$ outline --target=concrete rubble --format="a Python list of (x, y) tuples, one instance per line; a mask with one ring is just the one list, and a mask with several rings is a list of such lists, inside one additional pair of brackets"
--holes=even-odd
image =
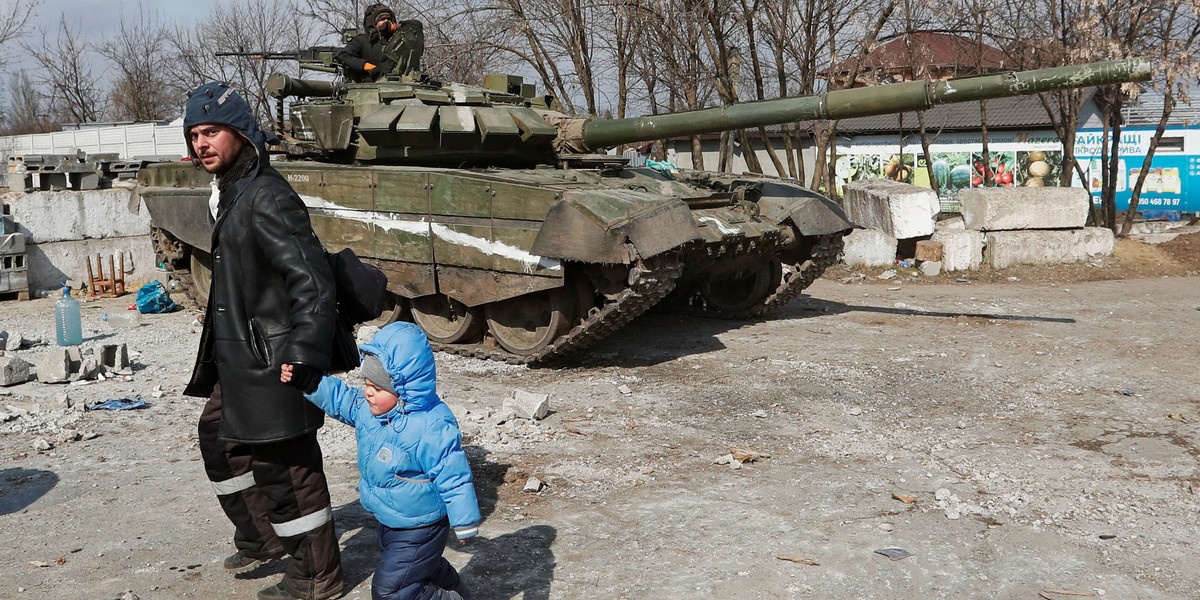
[(532, 420), (540, 420), (546, 417), (549, 412), (549, 395), (532, 393), (521, 390), (515, 390), (513, 396), (505, 399), (502, 405), (502, 409), (510, 409), (520, 418)]
[(31, 364), (19, 357), (13, 356), (0, 356), (0, 386), (10, 386), (28, 382), (31, 378)]
[(40, 353), (36, 360), (37, 380), (43, 383), (64, 383), (84, 380), (103, 379), (113, 376), (130, 376), (132, 371), (127, 344), (104, 344), (97, 348), (88, 346), (82, 347), (54, 348)]

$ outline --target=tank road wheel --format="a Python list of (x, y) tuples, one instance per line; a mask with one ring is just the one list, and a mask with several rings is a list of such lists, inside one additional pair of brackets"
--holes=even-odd
[(525, 356), (540, 352), (569, 329), (573, 315), (574, 293), (563, 287), (512, 298), (487, 305), (484, 310), (489, 331), (503, 348), (516, 355)]
[(190, 253), (189, 268), (190, 281), (184, 280), (184, 291), (197, 308), (204, 309), (207, 305), (212, 283), (212, 255), (192, 247)]
[(410, 305), (414, 322), (423, 329), (431, 341), (448, 344), (476, 341), (482, 330), (482, 321), (479, 316), (479, 309), (466, 307), (462, 302), (437, 294), (411, 299)]
[(726, 316), (735, 316), (761, 303), (778, 286), (782, 276), (782, 268), (780, 260), (775, 256), (768, 260), (755, 262), (732, 271), (714, 273), (698, 285), (698, 289), (709, 311)]

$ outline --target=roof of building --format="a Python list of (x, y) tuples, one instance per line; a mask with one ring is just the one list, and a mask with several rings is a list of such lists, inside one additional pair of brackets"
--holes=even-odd
[[(929, 32), (916, 32), (898, 37), (876, 47), (868, 54), (860, 67), (860, 71), (880, 70), (885, 72), (906, 71), (918, 64), (930, 71), (955, 70), (961, 67), (975, 70), (977, 61), (984, 72), (1013, 68), (1013, 61), (1000, 49), (984, 44), (981, 53), (979, 43), (967, 37), (952, 34)], [(849, 71), (854, 59), (848, 59), (837, 64), (828, 71), (844, 76)]]

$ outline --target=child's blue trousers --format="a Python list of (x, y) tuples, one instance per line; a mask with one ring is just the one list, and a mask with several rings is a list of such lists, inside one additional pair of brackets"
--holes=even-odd
[(409, 529), (394, 529), (379, 523), (378, 534), (382, 555), (372, 581), (372, 600), (457, 600), (470, 597), (462, 584), (457, 572), (442, 555), (450, 529), (448, 521), (444, 516), (440, 521), (428, 526)]

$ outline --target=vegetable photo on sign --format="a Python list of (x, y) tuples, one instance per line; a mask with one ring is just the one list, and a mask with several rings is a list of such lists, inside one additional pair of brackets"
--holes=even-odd
[(938, 188), (941, 196), (948, 196), (956, 193), (960, 190), (972, 187), (973, 180), (972, 175), (972, 167), (969, 163), (970, 155), (964, 152), (951, 152), (949, 153), (932, 153), (932, 166), (934, 177), (938, 184)]
[(1016, 157), (1017, 184), (1026, 187), (1058, 187), (1061, 170), (1062, 151), (1045, 151), (1037, 150), (1035, 151), (1017, 151)]
[(1013, 187), (1015, 179), (1014, 167), (1016, 160), (1014, 152), (1010, 151), (988, 152), (988, 159), (985, 164), (982, 153), (973, 153), (971, 157), (971, 169), (972, 187), (988, 186), (993, 187)]
[(889, 156), (883, 168), (883, 176), (888, 179), (899, 182), (906, 183), (911, 183), (913, 173), (914, 155), (910, 154), (894, 154)]

